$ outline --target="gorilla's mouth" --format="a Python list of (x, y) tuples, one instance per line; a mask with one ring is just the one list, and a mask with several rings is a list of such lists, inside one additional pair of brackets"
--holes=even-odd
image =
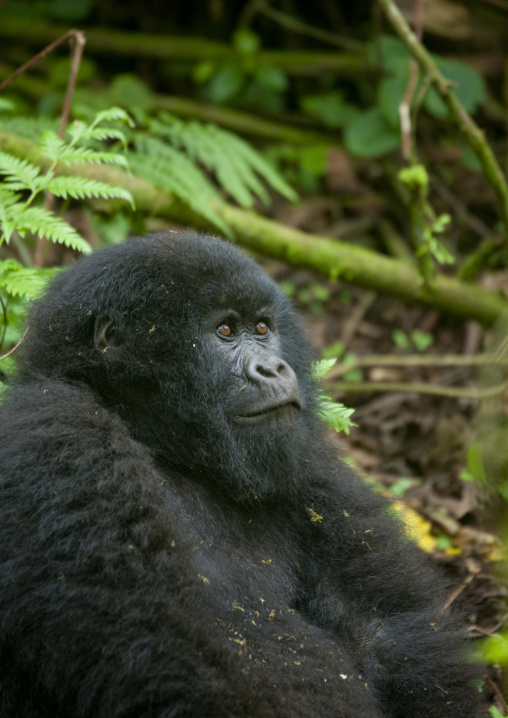
[(238, 416), (234, 419), (238, 423), (254, 423), (266, 420), (280, 416), (286, 416), (288, 417), (295, 416), (302, 406), (299, 401), (293, 399), (288, 401), (281, 402), (274, 404), (262, 406), (247, 414)]

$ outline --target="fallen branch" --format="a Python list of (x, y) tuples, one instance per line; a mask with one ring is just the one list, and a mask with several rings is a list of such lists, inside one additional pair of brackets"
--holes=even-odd
[[(223, 202), (218, 202), (212, 207), (230, 227), (238, 242), (260, 253), (286, 261), (290, 265), (308, 268), (334, 281), (340, 278), (346, 282), (395, 297), (409, 303), (419, 303), (462, 318), (474, 319), (489, 326), (508, 311), (508, 303), (500, 294), (438, 274), (430, 286), (421, 286), (417, 270), (406, 263), (348, 243), (320, 236), (308, 234)], [(138, 177), (105, 165), (77, 166), (59, 167), (59, 174), (84, 176), (129, 189), (139, 211), (182, 224), (214, 231), (209, 223), (175, 198)], [(41, 156), (37, 144), (0, 131), (0, 147), (4, 150), (44, 167), (48, 162)], [(123, 206), (121, 202), (102, 202), (95, 200), (93, 204), (107, 212), (115, 211)]]
[(470, 389), (455, 387), (447, 387), (421, 382), (408, 383), (400, 382), (327, 382), (327, 389), (334, 394), (353, 393), (414, 393), (460, 399), (483, 400), (502, 395), (508, 390), (508, 380), (497, 385), (482, 389), (478, 388)]
[[(148, 57), (164, 60), (176, 59), (189, 61), (238, 60), (241, 56), (232, 45), (207, 39), (202, 37), (189, 37), (146, 34), (148, 33), (120, 31), (112, 28), (86, 28), (87, 52), (92, 55), (108, 56), (119, 55), (134, 57)], [(328, 72), (333, 72), (342, 77), (354, 75), (379, 72), (368, 56), (366, 50), (359, 52), (341, 52), (266, 50), (261, 50), (255, 54), (256, 65), (273, 65), (290, 74), (313, 76)], [(30, 46), (51, 42), (68, 29), (63, 26), (40, 21), (30, 17), (22, 18), (5, 14), (0, 23), (0, 37), (10, 40), (17, 39)]]

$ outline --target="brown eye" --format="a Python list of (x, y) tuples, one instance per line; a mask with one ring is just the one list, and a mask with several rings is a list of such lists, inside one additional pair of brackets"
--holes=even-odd
[(231, 327), (227, 324), (223, 324), (219, 326), (217, 330), (219, 334), (225, 337), (227, 337), (231, 335)]
[(263, 322), (258, 322), (256, 325), (256, 332), (261, 335), (265, 335), (267, 333), (268, 329), (267, 325)]

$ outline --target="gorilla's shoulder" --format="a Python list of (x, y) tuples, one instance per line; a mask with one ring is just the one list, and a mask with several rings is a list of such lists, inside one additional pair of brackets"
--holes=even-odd
[(135, 456), (137, 461), (151, 461), (150, 451), (133, 439), (125, 423), (112, 411), (104, 408), (91, 389), (82, 383), (41, 377), (31, 382), (15, 384), (7, 389), (0, 410), (0, 428), (4, 441), (0, 464), (4, 470), (10, 465), (13, 470), (23, 471), (25, 463), (32, 467), (28, 475), (40, 473), (46, 469), (53, 474), (76, 463), (76, 469), (85, 468), (82, 464), (85, 456), (89, 468), (94, 464), (101, 464), (105, 467), (119, 457)]

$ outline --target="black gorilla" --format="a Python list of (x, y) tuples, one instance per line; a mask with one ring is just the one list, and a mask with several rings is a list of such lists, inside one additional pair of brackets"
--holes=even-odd
[(32, 310), (29, 332), (19, 354), (18, 373), (0, 412), (0, 718), (131, 718), (135, 717), (238, 718), (338, 717), (347, 718), (471, 718), (476, 715), (477, 690), (470, 682), (477, 672), (461, 662), (462, 640), (456, 619), (443, 610), (446, 598), (442, 580), (404, 535), (385, 502), (338, 460), (317, 413), (311, 351), (289, 301), (256, 264), (224, 241), (192, 234), (172, 233), (133, 239), (85, 258), (60, 275)]

